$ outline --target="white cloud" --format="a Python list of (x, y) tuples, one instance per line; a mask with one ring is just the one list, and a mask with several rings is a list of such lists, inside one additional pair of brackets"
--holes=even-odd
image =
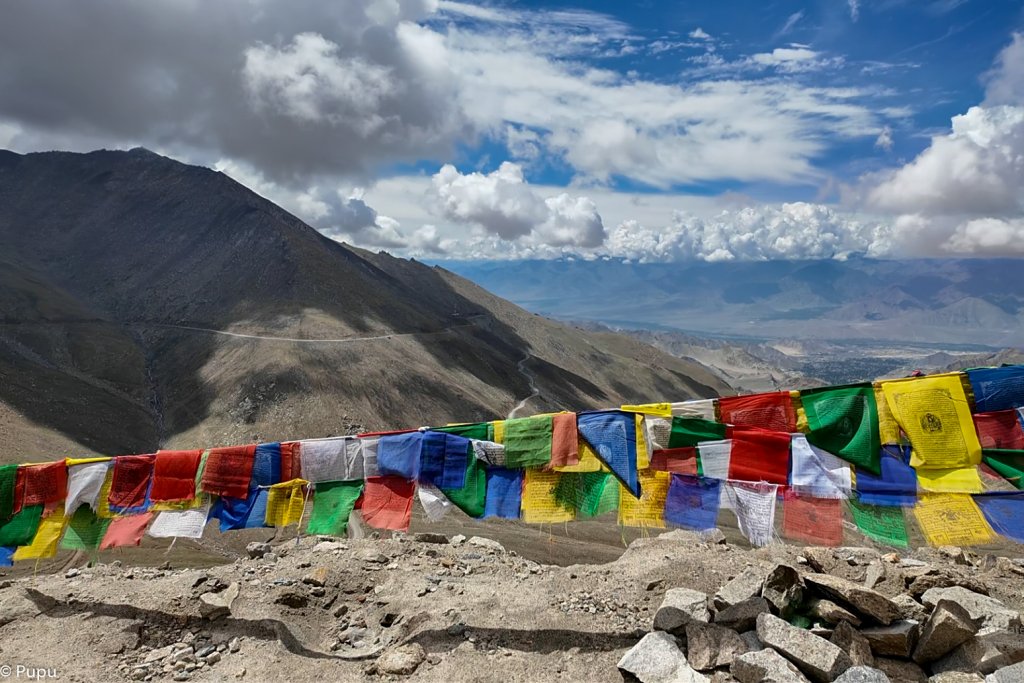
[(1017, 32), (1012, 35), (1012, 42), (1001, 51), (992, 70), (986, 76), (987, 83), (985, 105), (1024, 105), (1024, 33)]
[(782, 27), (776, 32), (775, 37), (779, 37), (786, 34), (791, 30), (802, 20), (805, 15), (805, 10), (800, 10), (789, 15)]
[(603, 222), (593, 202), (585, 197), (574, 198), (564, 193), (555, 197), (544, 199), (531, 188), (524, 178), (521, 167), (514, 163), (504, 161), (498, 169), (488, 174), (477, 172), (462, 175), (452, 164), (444, 165), (432, 179), (443, 216), (458, 222), (474, 224), (508, 242), (528, 237), (531, 242), (554, 246), (597, 247), (604, 241), (605, 234)]
[(710, 41), (713, 40), (712, 36), (706, 32), (700, 27), (698, 27), (689, 33), (689, 37), (696, 40)]
[(860, 4), (860, 0), (847, 0), (848, 7), (850, 16), (852, 21), (857, 22), (859, 18)]
[(879, 134), (875, 141), (874, 146), (885, 151), (889, 151), (893, 148), (894, 142), (892, 136), (892, 128), (886, 125)]

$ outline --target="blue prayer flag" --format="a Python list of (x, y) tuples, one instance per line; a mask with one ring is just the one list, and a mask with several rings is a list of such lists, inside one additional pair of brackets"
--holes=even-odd
[(899, 446), (885, 445), (882, 449), (880, 461), (880, 476), (860, 468), (856, 468), (856, 489), (860, 503), (872, 505), (911, 507), (917, 503), (917, 480), (916, 471), (908, 464), (909, 447), (905, 448)]
[(666, 522), (686, 528), (699, 531), (709, 530), (716, 527), (720, 502), (721, 481), (716, 479), (673, 473), (670, 480), (664, 513)]
[(981, 368), (967, 371), (968, 378), (974, 395), (976, 408), (975, 412), (990, 412), (1017, 408), (1024, 406), (1024, 366), (1017, 365), (993, 368)]
[(596, 452), (599, 458), (637, 499), (641, 496), (641, 489), (638, 478), (637, 465), (636, 425), (634, 413), (612, 410), (610, 411), (591, 411), (578, 414), (577, 422), (578, 432)]
[(995, 492), (972, 496), (981, 510), (992, 529), (1001, 535), (1019, 543), (1024, 543), (1024, 493), (1016, 492), (1001, 493)]
[(281, 482), (281, 450), (280, 443), (259, 444), (256, 448), (250, 485), (250, 489), (260, 486), (270, 486)]
[(497, 467), (487, 468), (486, 475), (486, 489), (485, 512), (484, 517), (494, 517), (506, 519), (518, 519), (520, 515), (522, 487), (524, 471)]
[(423, 448), (424, 433), (416, 431), (406, 433), (382, 436), (378, 443), (377, 456), (380, 475), (385, 476), (398, 476), (408, 480), (414, 480), (418, 478), (420, 469), (420, 455)]

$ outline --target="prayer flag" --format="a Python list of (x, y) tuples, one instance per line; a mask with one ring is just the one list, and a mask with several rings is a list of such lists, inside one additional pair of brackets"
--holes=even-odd
[(842, 501), (837, 498), (821, 498), (788, 490), (783, 495), (783, 516), (782, 533), (787, 539), (822, 546), (840, 546), (843, 539), (842, 516)]
[(79, 506), (71, 517), (59, 547), (66, 550), (79, 550), (91, 552), (97, 550), (112, 519), (99, 517), (90, 506)]
[(726, 482), (723, 491), (731, 509), (735, 512), (740, 532), (745, 536), (752, 545), (759, 547), (770, 544), (774, 537), (774, 527), (775, 507), (778, 485), (765, 483)]
[(67, 513), (72, 515), (77, 511), (80, 505), (87, 505), (93, 512), (97, 509), (101, 490), (106, 479), (112, 463), (111, 458), (98, 461), (76, 464), (72, 464), (69, 460), (68, 475), (68, 490), (65, 504)]
[(631, 405), (623, 405), (619, 408), (624, 411), (647, 415), (662, 417), (671, 418), (673, 414), (672, 409), (672, 404), (667, 402), (655, 403)]
[(281, 482), (281, 443), (264, 443), (256, 446), (250, 485), (250, 489), (256, 487), (266, 487)]
[(266, 502), (265, 525), (281, 528), (300, 522), (305, 508), (306, 492), (305, 487), (310, 483), (303, 479), (296, 479), (276, 484), (270, 487)]
[(17, 464), (0, 465), (0, 522), (10, 519), (15, 512), (15, 508), (20, 501), (16, 501), (16, 486), (18, 466)]
[(333, 438), (301, 441), (299, 449), (301, 462), (301, 475), (304, 480), (315, 483), (329, 481), (347, 481), (363, 479), (365, 474), (362, 449), (359, 438), (346, 436)]
[(729, 479), (730, 462), (733, 445), (732, 440), (722, 440), (718, 441), (708, 441), (700, 443), (697, 447), (698, 457), (698, 473), (702, 476), (724, 481)]
[(247, 498), (249, 491), (256, 447), (255, 445), (247, 445), (210, 449), (201, 476), (200, 489), (204, 492), (219, 496), (234, 498)]
[(981, 493), (984, 489), (977, 466), (970, 467), (947, 469), (918, 469), (917, 473), (920, 490), (931, 492), (964, 493)]
[(520, 513), (523, 479), (523, 471), (497, 467), (491, 467), (486, 470), (486, 485), (485, 518), (519, 519)]
[(550, 463), (552, 454), (553, 422), (552, 416), (538, 416), (512, 419), (504, 421), (504, 438), (506, 465), (511, 468), (524, 468), (545, 466)]
[(888, 546), (905, 548), (909, 546), (909, 541), (902, 507), (872, 505), (850, 500), (849, 505), (856, 525), (863, 534), (875, 541)]
[(419, 478), (420, 466), (420, 458), (423, 447), (424, 433), (419, 431), (392, 435), (382, 436), (378, 444), (377, 457), (378, 466), (381, 476), (397, 476), (407, 480), (415, 480)]
[(1024, 365), (972, 369), (966, 372), (973, 392), (976, 411), (982, 413), (1018, 408), (1024, 406)]
[(152, 538), (185, 538), (198, 539), (202, 537), (209, 511), (206, 506), (193, 509), (178, 511), (168, 511), (160, 512), (154, 519), (147, 532)]
[(40, 559), (53, 557), (57, 551), (57, 546), (67, 523), (63, 505), (59, 505), (42, 519), (30, 545), (18, 548), (13, 560)]
[(1005, 478), (1018, 489), (1024, 489), (1024, 450), (1009, 450), (987, 449), (984, 452), (984, 463)]
[(891, 444), (895, 445), (902, 443), (902, 437), (899, 425), (894, 416), (885, 397), (881, 382), (877, 382), (873, 384), (873, 391), (879, 426), (879, 436), (881, 444)]
[(347, 482), (327, 482), (316, 484), (313, 499), (313, 507), (306, 533), (339, 536), (346, 536), (349, 517), (363, 489), (363, 481), (351, 481)]
[(696, 418), (710, 421), (714, 421), (716, 417), (717, 404), (716, 399), (700, 399), (673, 403), (671, 403), (671, 411), (673, 416)]
[(140, 544), (146, 529), (153, 516), (152, 512), (135, 515), (118, 517), (112, 520), (107, 528), (100, 545), (101, 550), (125, 546), (136, 546)]
[(113, 476), (107, 499), (111, 508), (115, 512), (136, 512), (145, 510), (149, 502), (148, 495), (152, 480), (155, 455), (145, 455), (119, 456), (114, 459)]
[(906, 462), (903, 456), (901, 447), (887, 445), (883, 447), (880, 459), (880, 475), (876, 475), (865, 470), (858, 469), (856, 473), (856, 489), (861, 503), (871, 505), (894, 506), (913, 506), (917, 501), (917, 473)]
[(575, 511), (558, 501), (554, 493), (560, 479), (561, 474), (530, 469), (525, 472), (525, 479), (522, 491), (521, 509), (523, 521), (527, 523), (554, 523), (570, 521), (575, 518)]
[(153, 482), (150, 494), (151, 501), (183, 501), (195, 498), (195, 480), (202, 454), (202, 450), (187, 450), (185, 451), (158, 451), (155, 457), (153, 469)]
[(775, 392), (719, 398), (720, 421), (732, 425), (789, 433), (796, 431), (796, 413), (790, 392), (786, 391)]
[(672, 474), (667, 495), (664, 514), (665, 520), (671, 524), (698, 531), (706, 531), (716, 527), (719, 511), (722, 482), (716, 479), (686, 475)]
[(629, 489), (623, 486), (619, 496), (619, 515), (618, 519), (620, 526), (624, 526), (648, 528), (665, 528), (664, 511), (668, 490), (670, 477), (670, 473), (647, 469), (639, 472), (641, 494), (639, 498), (633, 496)]
[(1024, 431), (1021, 424), (1020, 416), (1017, 410), (1007, 410), (987, 413), (974, 414), (973, 418), (979, 441), (983, 449), (1024, 449)]
[(577, 423), (580, 434), (594, 450), (598, 457), (630, 492), (635, 497), (641, 496), (641, 486), (638, 478), (636, 432), (635, 420), (632, 414), (619, 411), (593, 411), (578, 414)]
[(429, 521), (433, 522), (437, 522), (444, 518), (455, 507), (440, 489), (429, 483), (420, 481), (416, 489), (419, 500)]
[(997, 533), (1017, 543), (1024, 543), (1024, 494), (1020, 493), (1003, 494), (987, 494), (974, 496), (974, 501), (981, 510), (991, 528)]
[(915, 517), (928, 543), (933, 546), (953, 545), (958, 546), (967, 546), (987, 543), (993, 539), (993, 534), (984, 517), (970, 494), (925, 494), (920, 497), (914, 509)]
[(65, 460), (53, 462), (21, 466), (18, 471), (18, 476), (24, 478), (22, 505), (27, 506), (40, 504), (49, 505), (64, 502), (67, 494), (67, 470)]
[(851, 490), (851, 466), (839, 458), (821, 449), (811, 445), (803, 434), (792, 434), (791, 439), (791, 461), (790, 486), (802, 494), (825, 498), (848, 498)]
[(652, 453), (651, 468), (658, 470), (681, 474), (686, 474), (696, 476), (698, 472), (698, 449), (694, 447), (679, 448), (658, 450)]
[(463, 477), (463, 485), (459, 487), (445, 487), (441, 489), (446, 497), (457, 507), (468, 516), (475, 519), (483, 517), (485, 510), (485, 501), (487, 492), (486, 477), (486, 468), (474, 457), (465, 459), (465, 467)]
[(31, 544), (41, 520), (44, 505), (35, 505), (24, 507), (2, 524), (0, 524), (0, 546), (24, 546)]
[(726, 439), (727, 425), (717, 422), (697, 418), (673, 417), (671, 425), (671, 431), (668, 443), (668, 448), (676, 448), (697, 446), (704, 442), (711, 441), (720, 441)]
[(732, 443), (729, 465), (729, 479), (737, 481), (764, 481), (785, 486), (788, 482), (791, 437), (789, 433), (775, 432), (758, 429), (730, 427), (727, 434)]
[(873, 387), (869, 384), (808, 390), (800, 392), (800, 399), (807, 416), (809, 431), (806, 439), (814, 445), (874, 473), (879, 473), (880, 436), (877, 412)]
[(409, 481), (401, 477), (384, 476), (366, 479), (361, 508), (362, 516), (366, 524), (374, 528), (401, 531), (407, 531), (411, 520), (412, 500), (415, 491), (415, 482)]
[(552, 417), (552, 441), (550, 467), (564, 467), (579, 464), (577, 417), (575, 413), (566, 412), (557, 414)]

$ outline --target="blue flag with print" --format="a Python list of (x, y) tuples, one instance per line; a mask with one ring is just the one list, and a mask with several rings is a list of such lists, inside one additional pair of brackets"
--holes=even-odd
[(882, 447), (880, 462), (880, 474), (876, 475), (859, 467), (856, 470), (856, 489), (860, 503), (870, 505), (911, 507), (917, 503), (917, 474), (909, 464), (909, 447), (886, 445)]
[(1017, 365), (992, 368), (983, 368), (968, 370), (967, 374), (974, 396), (976, 408), (974, 412), (985, 413), (1024, 407), (1024, 366)]
[(638, 478), (637, 464), (636, 421), (634, 414), (616, 410), (579, 413), (577, 419), (578, 432), (596, 453), (598, 457), (636, 498), (641, 497), (641, 489)]
[(674, 473), (671, 477), (664, 512), (666, 522), (692, 530), (703, 531), (716, 528), (720, 504), (721, 480)]
[(522, 487), (524, 470), (493, 467), (486, 470), (486, 493), (484, 518), (518, 519), (520, 515)]

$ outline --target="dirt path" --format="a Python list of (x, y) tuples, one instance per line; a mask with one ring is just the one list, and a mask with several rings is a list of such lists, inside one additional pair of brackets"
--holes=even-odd
[(539, 396), (540, 392), (535, 382), (534, 376), (526, 368), (526, 363), (534, 356), (528, 351), (523, 359), (517, 363), (517, 370), (526, 380), (532, 392), (520, 401), (508, 414), (507, 419), (514, 418), (519, 411), (523, 409), (530, 400)]

